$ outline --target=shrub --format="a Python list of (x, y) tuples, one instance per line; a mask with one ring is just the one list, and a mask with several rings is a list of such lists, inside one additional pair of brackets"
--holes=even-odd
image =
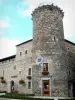
[(0, 97), (6, 98), (19, 99), (31, 100), (35, 100), (32, 98), (28, 96), (34, 96), (34, 94), (27, 94), (15, 93), (6, 93), (5, 95), (1, 95)]
[(0, 93), (7, 93), (7, 91), (0, 91)]

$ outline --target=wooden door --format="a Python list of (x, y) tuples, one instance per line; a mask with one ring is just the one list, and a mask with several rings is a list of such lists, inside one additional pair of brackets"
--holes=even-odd
[(50, 96), (50, 81), (48, 80), (42, 80), (42, 96)]
[(14, 81), (11, 81), (11, 92), (14, 92)]

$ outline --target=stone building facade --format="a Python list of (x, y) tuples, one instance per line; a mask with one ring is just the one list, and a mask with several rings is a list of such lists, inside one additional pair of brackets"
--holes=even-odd
[[(40, 6), (34, 10), (32, 14), (33, 28), (33, 39), (27, 41), (20, 44), (16, 46), (16, 55), (11, 56), (6, 58), (0, 59), (0, 73), (1, 81), (4, 80), (6, 80), (6, 84), (5, 84), (1, 82), (0, 87), (0, 91), (4, 91), (11, 92), (18, 91), (22, 93), (30, 93), (28, 94), (34, 93), (35, 95), (57, 97), (74, 97), (75, 95), (75, 74), (74, 76), (75, 70), (75, 48), (75, 44), (69, 41), (64, 39), (63, 22), (63, 18), (64, 14), (62, 10), (58, 7), (52, 4), (50, 5), (46, 5)], [(24, 80), (25, 84), (23, 85), (19, 84), (20, 79), (21, 80)]]

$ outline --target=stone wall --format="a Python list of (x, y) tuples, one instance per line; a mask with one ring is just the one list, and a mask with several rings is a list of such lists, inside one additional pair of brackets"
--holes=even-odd
[[(3, 64), (1, 61), (0, 66), (0, 77), (4, 77), (5, 81), (6, 79), (7, 84), (4, 89), (8, 91), (9, 92), (11, 92), (11, 81), (13, 80), (15, 84), (16, 87), (17, 85), (17, 91), (21, 92), (22, 93), (32, 93), (32, 55), (31, 57), (32, 53), (31, 50), (33, 49), (31, 48), (32, 46), (31, 42), (27, 43), (25, 46), (25, 44), (18, 47), (17, 50), (16, 58), (13, 59), (15, 60), (10, 59), (10, 62), (8, 58), (7, 62), (5, 59)], [(19, 80), (22, 79), (25, 81), (25, 86), (21, 87), (19, 84)], [(31, 79), (30, 81), (27, 77), (28, 75), (28, 71), (30, 67), (31, 69)], [(28, 89), (28, 82), (31, 82), (31, 89)], [(25, 54), (25, 50), (27, 50), (27, 54)], [(21, 57), (20, 55), (20, 50), (22, 53)], [(1, 84), (0, 90), (2, 90), (2, 86)], [(3, 72), (4, 70), (4, 74), (3, 76)]]
[[(29, 42), (18, 46), (17, 45), (16, 52), (16, 59), (14, 60), (18, 61), (21, 60), (25, 58), (29, 58), (32, 57), (32, 41)], [(21, 56), (20, 54), (21, 51)], [(27, 54), (26, 52), (27, 50)]]

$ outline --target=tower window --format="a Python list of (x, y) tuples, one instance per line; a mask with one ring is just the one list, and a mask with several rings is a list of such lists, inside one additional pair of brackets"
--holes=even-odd
[(70, 71), (68, 73), (70, 77), (71, 72), (70, 74)]
[(43, 72), (47, 72), (48, 70), (48, 63), (43, 63)]
[(28, 89), (31, 89), (31, 82), (28, 82)]
[(28, 74), (31, 75), (31, 68), (28, 69)]

